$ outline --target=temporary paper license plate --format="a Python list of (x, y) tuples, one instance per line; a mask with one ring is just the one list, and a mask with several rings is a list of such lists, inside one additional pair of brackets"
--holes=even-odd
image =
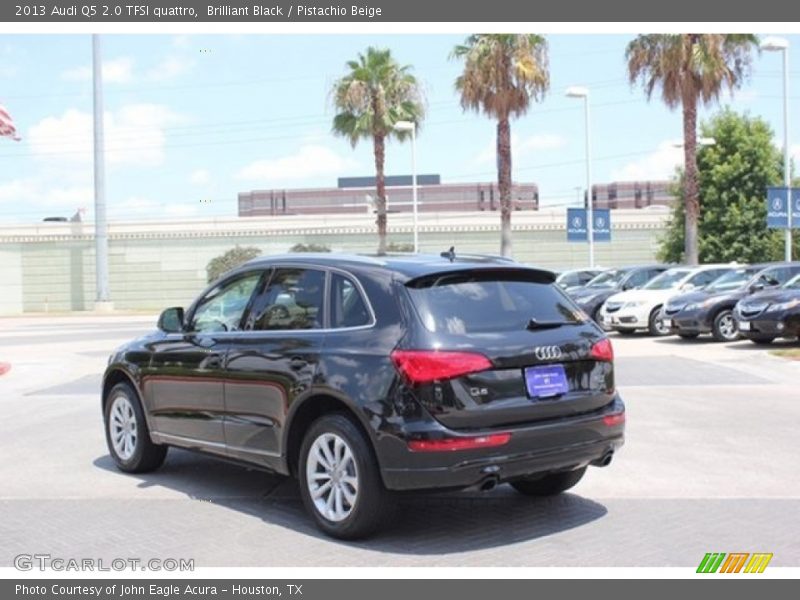
[(566, 393), (569, 389), (563, 365), (555, 364), (557, 365), (550, 365), (531, 367), (525, 369), (525, 378), (529, 395), (533, 398), (545, 398), (555, 396)]

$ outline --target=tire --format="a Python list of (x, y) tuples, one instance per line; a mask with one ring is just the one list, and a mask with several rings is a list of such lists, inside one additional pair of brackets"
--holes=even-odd
[(572, 471), (566, 471), (549, 474), (541, 477), (532, 476), (534, 477), (513, 481), (510, 484), (520, 493), (528, 496), (543, 497), (556, 495), (564, 492), (575, 486), (582, 478), (586, 470), (586, 466)]
[(168, 448), (163, 445), (157, 445), (152, 442), (140, 400), (135, 390), (128, 383), (119, 383), (112, 388), (105, 401), (104, 420), (107, 445), (112, 458), (120, 470), (130, 473), (142, 473), (152, 471), (160, 467), (165, 460)]
[(714, 340), (718, 342), (731, 342), (737, 340), (739, 336), (738, 328), (732, 312), (730, 309), (723, 309), (715, 317), (712, 326), (712, 335)]
[(695, 339), (699, 337), (699, 333), (678, 333), (678, 336), (683, 339), (687, 340), (691, 340)]
[(648, 331), (651, 336), (656, 336), (661, 337), (670, 335), (670, 330), (663, 327), (663, 320), (661, 317), (661, 307), (657, 307), (651, 312), (648, 323)]
[[(297, 472), (301, 496), (306, 509), (323, 532), (335, 538), (351, 540), (365, 537), (375, 532), (392, 514), (396, 499), (383, 486), (377, 462), (368, 439), (348, 416), (338, 413), (332, 413), (321, 417), (312, 423), (303, 440)], [(330, 455), (324, 456), (325, 447), (338, 463), (338, 491), (324, 492), (315, 499), (317, 488), (323, 488), (332, 481), (329, 467), (317, 457), (321, 454), (330, 465)]]
[(748, 339), (752, 342), (758, 345), (769, 345), (774, 341), (775, 337), (769, 336), (760, 336), (756, 337), (752, 337)]
[(616, 332), (621, 335), (632, 335), (634, 334), (636, 330), (635, 329), (623, 328), (618, 328), (620, 329), (615, 329)]

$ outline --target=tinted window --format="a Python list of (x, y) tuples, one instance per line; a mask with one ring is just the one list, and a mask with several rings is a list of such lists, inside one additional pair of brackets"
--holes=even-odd
[(249, 274), (232, 281), (223, 282), (206, 295), (195, 310), (192, 323), (190, 328), (192, 331), (209, 332), (229, 331), (238, 329), (244, 312), (262, 273), (258, 272)]
[(597, 288), (613, 288), (617, 286), (626, 274), (626, 272), (622, 270), (611, 270), (602, 273), (593, 278), (587, 285), (588, 287)]
[(532, 318), (540, 321), (579, 322), (583, 319), (577, 308), (557, 289), (550, 284), (476, 275), (459, 274), (444, 276), (436, 279), (427, 287), (409, 288), (409, 293), (426, 328), (431, 331), (455, 334), (517, 330), (524, 329)]
[(740, 268), (729, 271), (713, 281), (706, 289), (710, 292), (720, 292), (734, 290), (738, 289), (746, 284), (752, 277), (756, 270), (752, 268)]
[(783, 288), (788, 289), (800, 289), (800, 275), (797, 275), (786, 283), (787, 284), (784, 284)]
[(761, 283), (763, 283), (768, 286), (775, 286), (784, 284), (795, 275), (798, 273), (798, 267), (778, 267), (780, 268), (771, 269), (763, 273), (759, 279)]
[(331, 328), (337, 328), (356, 327), (370, 324), (371, 317), (365, 301), (356, 285), (350, 279), (338, 274), (333, 274), (331, 282)]
[(702, 287), (707, 285), (716, 279), (721, 275), (727, 271), (727, 269), (712, 269), (699, 272), (690, 278), (688, 282), (697, 287)]
[(648, 282), (643, 288), (657, 290), (671, 289), (677, 287), (682, 280), (691, 272), (686, 269), (670, 269), (661, 274)]
[(626, 288), (628, 289), (641, 287), (649, 281), (650, 277), (650, 272), (646, 270), (638, 270), (632, 274), (629, 278), (626, 283)]
[(256, 330), (285, 330), (314, 329), (323, 327), (323, 306), (325, 273), (319, 270), (295, 268), (277, 268), (273, 273), (266, 287), (256, 300), (247, 321), (246, 328)]

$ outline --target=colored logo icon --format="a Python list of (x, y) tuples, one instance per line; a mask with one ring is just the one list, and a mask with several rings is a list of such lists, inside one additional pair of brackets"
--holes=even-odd
[(695, 572), (699, 573), (763, 573), (773, 557), (773, 553), (706, 553)]

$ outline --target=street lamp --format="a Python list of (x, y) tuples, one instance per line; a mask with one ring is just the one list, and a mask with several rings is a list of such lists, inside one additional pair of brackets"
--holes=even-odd
[(397, 121), (394, 126), (395, 130), (403, 132), (411, 132), (412, 143), (411, 147), (412, 169), (412, 202), (413, 224), (413, 248), (415, 254), (419, 252), (418, 229), (417, 173), (416, 166), (416, 124), (411, 121)]
[(590, 120), (589, 91), (587, 87), (574, 86), (567, 88), (565, 95), (570, 98), (584, 99), (585, 125), (586, 168), (587, 210), (587, 236), (589, 247), (589, 267), (594, 268), (594, 232), (593, 209), (592, 184), (591, 177), (591, 143)]
[(783, 55), (783, 90), (784, 152), (784, 185), (787, 191), (787, 205), (788, 220), (785, 239), (785, 258), (787, 262), (792, 260), (792, 218), (793, 208), (791, 202), (790, 160), (789, 141), (789, 111), (788, 107), (789, 93), (788, 89), (789, 83), (788, 51), (789, 45), (788, 40), (777, 37), (767, 37), (759, 44), (762, 50), (773, 52), (781, 51)]

